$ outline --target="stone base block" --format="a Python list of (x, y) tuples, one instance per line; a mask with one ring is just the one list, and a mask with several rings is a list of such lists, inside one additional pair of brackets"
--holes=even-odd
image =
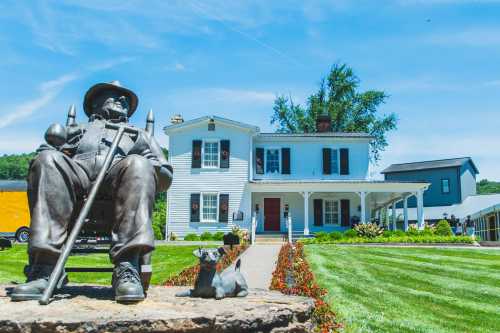
[(43, 306), (36, 301), (11, 302), (7, 294), (10, 286), (0, 286), (0, 333), (14, 333), (20, 332), (35, 333), (56, 332), (60, 333), (81, 332), (213, 332), (306, 332), (312, 331), (311, 316), (314, 304), (310, 298), (294, 296), (287, 296), (280, 293), (261, 290), (252, 290), (246, 298), (228, 298), (221, 300), (174, 297), (174, 293), (187, 288), (171, 287), (152, 287), (149, 291), (147, 299), (143, 302), (131, 305), (124, 305), (114, 302), (112, 288), (105, 286), (71, 285), (64, 288), (49, 305)]

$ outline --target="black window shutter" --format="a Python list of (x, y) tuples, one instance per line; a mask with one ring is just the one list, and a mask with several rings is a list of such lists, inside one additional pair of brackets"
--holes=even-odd
[(228, 221), (229, 201), (229, 194), (220, 194), (219, 197), (219, 222), (227, 223)]
[(193, 140), (192, 145), (192, 168), (201, 168), (201, 149), (202, 141), (200, 140)]
[(349, 149), (345, 148), (342, 148), (339, 150), (340, 154), (340, 175), (348, 175), (349, 173)]
[(228, 140), (221, 140), (220, 143), (221, 150), (220, 153), (220, 168), (229, 168), (230, 164), (230, 141)]
[(198, 193), (193, 193), (192, 195), (191, 193), (190, 212), (190, 221), (193, 222), (200, 222), (200, 194)]
[(349, 227), (350, 225), (350, 201), (347, 199), (342, 199), (341, 201), (340, 199), (341, 213), (341, 226), (344, 226)]
[(313, 203), (314, 207), (314, 226), (323, 226), (323, 200), (321, 199), (314, 199)]
[(323, 174), (328, 175), (332, 174), (331, 173), (331, 149), (329, 148), (323, 148)]
[(290, 174), (290, 148), (282, 148), (281, 151), (282, 170), (281, 174)]
[(255, 162), (256, 170), (256, 174), (264, 174), (264, 149), (262, 148), (256, 148), (256, 154), (255, 152), (256, 157)]

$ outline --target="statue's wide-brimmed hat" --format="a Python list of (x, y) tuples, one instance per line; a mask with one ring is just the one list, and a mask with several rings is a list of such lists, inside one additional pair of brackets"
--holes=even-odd
[(129, 108), (127, 116), (130, 117), (135, 111), (137, 107), (138, 103), (138, 98), (136, 94), (130, 90), (126, 88), (122, 87), (119, 81), (113, 81), (109, 83), (100, 83), (96, 84), (89, 89), (86, 93), (84, 99), (83, 108), (86, 115), (90, 117), (93, 108), (92, 103), (95, 97), (100, 93), (107, 90), (112, 90), (117, 92), (128, 98), (129, 104)]

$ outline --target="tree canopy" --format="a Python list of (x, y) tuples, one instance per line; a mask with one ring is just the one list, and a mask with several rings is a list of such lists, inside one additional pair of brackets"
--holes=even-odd
[(397, 119), (394, 113), (380, 115), (378, 111), (379, 106), (385, 102), (388, 96), (384, 91), (370, 90), (362, 92), (358, 91), (360, 81), (351, 68), (344, 64), (335, 64), (328, 75), (321, 80), (318, 91), (309, 97), (305, 107), (293, 102), (292, 97), (278, 96), (274, 103), (274, 113), (270, 123), (277, 126), (277, 131), (284, 133), (298, 133), (303, 132), (310, 133), (316, 131), (316, 118), (321, 114), (327, 114), (332, 118), (332, 131), (343, 132), (363, 132), (368, 133), (374, 137), (371, 146), (371, 159), (378, 162), (381, 153), (387, 145), (386, 135), (388, 131), (396, 129)]
[(22, 180), (27, 178), (29, 163), (36, 153), (28, 153), (30, 154), (6, 155), (0, 156), (0, 179), (7, 180)]
[(486, 179), (483, 179), (477, 183), (477, 193), (480, 194), (489, 194), (500, 193), (500, 182), (490, 181)]

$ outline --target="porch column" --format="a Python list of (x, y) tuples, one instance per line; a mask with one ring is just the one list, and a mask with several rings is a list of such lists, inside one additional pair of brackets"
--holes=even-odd
[(404, 217), (404, 230), (405, 232), (408, 231), (408, 196), (405, 196), (403, 200), (403, 207), (404, 213), (403, 211)]
[(302, 192), (302, 193), (304, 200), (304, 235), (309, 235), (309, 198), (311, 194), (311, 192), (305, 191), (307, 192)]
[(358, 192), (359, 197), (360, 195), (361, 205), (361, 224), (366, 224), (366, 192)]
[(396, 202), (395, 200), (392, 204), (392, 217), (391, 215), (392, 221), (392, 230), (396, 230)]
[(421, 230), (424, 228), (424, 224), (423, 199), (423, 190), (419, 190), (416, 194), (417, 202), (417, 221), (418, 229)]

